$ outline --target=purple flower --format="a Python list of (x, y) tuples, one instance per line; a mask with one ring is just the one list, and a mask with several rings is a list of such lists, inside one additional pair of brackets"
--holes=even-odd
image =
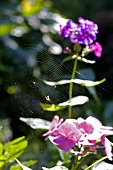
[(70, 37), (70, 41), (75, 44), (77, 43), (79, 44), (83, 44), (87, 46), (88, 45), (92, 44), (94, 40), (95, 42), (96, 38), (96, 34), (98, 33), (98, 27), (96, 23), (95, 25), (92, 21), (86, 20), (81, 17), (79, 17), (78, 20), (79, 24), (74, 23), (72, 20), (69, 20), (65, 26), (63, 27), (64, 26), (60, 26), (60, 34), (62, 38), (65, 38)]
[(101, 57), (102, 53), (102, 47), (97, 41), (95, 44), (91, 44), (90, 47), (90, 48), (94, 53), (97, 57)]
[(93, 31), (97, 34), (98, 32), (98, 25), (93, 23), (92, 21), (83, 19), (82, 17), (79, 17), (78, 20), (79, 23), (83, 26), (87, 28), (88, 26), (89, 28), (89, 29)]
[(75, 24), (72, 20), (68, 20), (67, 24), (65, 25), (67, 26), (62, 27), (64, 26), (60, 26), (60, 34), (62, 38), (66, 38), (70, 36), (72, 33), (72, 32), (76, 30), (77, 24)]
[(92, 22), (88, 20), (86, 20), (81, 17), (79, 17), (78, 20), (79, 24), (78, 37), (78, 42), (79, 44), (83, 44), (87, 46), (88, 45), (92, 44), (94, 40), (95, 42), (96, 39), (96, 35), (98, 32), (98, 28), (97, 24), (95, 24)]
[(56, 139), (53, 140), (53, 142), (55, 142), (58, 148), (59, 148), (67, 152), (68, 151), (77, 143), (81, 136), (81, 134), (79, 130), (73, 122), (69, 122), (67, 121), (63, 123), (59, 126), (59, 127), (57, 131), (57, 135), (58, 135)]

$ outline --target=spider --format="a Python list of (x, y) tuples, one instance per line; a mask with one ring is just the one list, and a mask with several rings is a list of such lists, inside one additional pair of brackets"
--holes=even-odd
[(49, 95), (47, 96), (45, 96), (46, 101), (47, 101), (51, 102)]

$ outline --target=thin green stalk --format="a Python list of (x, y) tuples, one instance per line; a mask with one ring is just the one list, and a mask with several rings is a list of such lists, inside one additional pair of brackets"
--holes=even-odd
[(106, 157), (103, 157), (91, 165), (86, 168), (85, 169), (85, 170), (89, 170), (91, 168), (95, 165), (108, 158), (108, 156), (104, 156)]
[(78, 160), (78, 156), (75, 156), (75, 160), (73, 166), (72, 164), (71, 170), (76, 170), (76, 165)]
[(76, 156), (75, 159), (75, 161), (73, 165), (72, 166), (71, 170), (77, 170), (78, 166), (81, 164), (85, 157), (83, 157), (79, 160), (78, 161), (78, 156)]
[(93, 95), (94, 100), (98, 103), (96, 104), (101, 104), (101, 102), (96, 93)]
[[(77, 67), (78, 55), (77, 53), (76, 56), (74, 63), (73, 70), (72, 74), (71, 79), (74, 79)], [(69, 91), (69, 98), (71, 101), (72, 97), (73, 87), (73, 82), (70, 82)], [(72, 106), (69, 106), (68, 117), (71, 118)]]

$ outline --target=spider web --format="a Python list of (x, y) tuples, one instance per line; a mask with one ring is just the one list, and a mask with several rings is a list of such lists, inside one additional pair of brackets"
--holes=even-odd
[[(32, 46), (33, 47), (26, 48), (26, 55), (22, 56), (21, 53), (21, 49), (19, 52), (20, 57), (15, 57), (13, 70), (11, 76), (11, 85), (16, 87), (17, 91), (14, 95), (14, 99), (16, 103), (22, 111), (22, 113), (28, 117), (32, 117), (35, 116), (37, 117), (44, 113), (40, 106), (40, 102), (57, 104), (65, 101), (69, 99), (68, 98), (69, 85), (55, 86), (54, 87), (44, 84), (43, 80), (52, 81), (58, 81), (64, 79), (71, 79), (71, 75), (72, 69), (67, 66), (63, 65), (61, 61), (56, 58), (43, 49), (42, 45), (36, 45), (35, 43), (34, 47)], [(74, 85), (73, 92), (73, 96), (75, 96), (80, 93), (80, 88), (76, 85)], [(50, 101), (46, 101), (46, 96), (50, 96)]]
[[(12, 73), (11, 72), (10, 80), (11, 86), (15, 87), (15, 92), (12, 99), (12, 103), (13, 109), (18, 115), (18, 117), (22, 116), (28, 118), (34, 117), (39, 118), (47, 119), (51, 120), (54, 116), (55, 114), (59, 114), (61, 117), (63, 113), (63, 117), (67, 118), (68, 110), (66, 109), (56, 112), (48, 112), (43, 110), (40, 105), (40, 102), (50, 104), (56, 104), (64, 102), (68, 100), (69, 96), (69, 84), (58, 86), (54, 86), (54, 87), (44, 84), (43, 80), (52, 81), (54, 82), (57, 81), (65, 79), (70, 80), (71, 78), (72, 71), (73, 67), (73, 61), (62, 64), (62, 63), (58, 56), (54, 56), (50, 54), (46, 48), (45, 44), (41, 41), (38, 41), (37, 36), (29, 35), (33, 40), (33, 44), (29, 43), (25, 43), (20, 47), (17, 49), (15, 57), (14, 57)], [(73, 87), (73, 97), (80, 95), (86, 95), (90, 97), (91, 97), (90, 93), (88, 91), (85, 87), (81, 87), (80, 85), (74, 84)], [(85, 105), (82, 105), (78, 107), (73, 107), (73, 117), (83, 116), (87, 113)], [(76, 71), (76, 78), (80, 78), (86, 80), (92, 80), (92, 77), (88, 77), (82, 72)], [(111, 94), (108, 90), (104, 88), (100, 85), (97, 86)], [(48, 95), (51, 101), (47, 101), (46, 98)], [(24, 29), (22, 28), (18, 28), (22, 30)]]
[[(73, 65), (73, 60), (70, 65), (64, 64), (62, 64), (61, 60), (56, 57), (52, 56), (48, 51), (43, 43), (37, 41), (36, 44), (29, 44), (25, 45), (25, 48), (19, 48), (19, 49), (16, 56), (15, 55), (13, 70), (11, 74), (11, 85), (15, 87), (16, 91), (13, 96), (13, 101), (18, 108), (20, 109), (20, 113), (27, 117), (48, 117), (48, 114), (45, 114), (46, 111), (43, 111), (40, 105), (40, 102), (45, 103), (52, 104), (56, 104), (61, 103), (68, 100), (69, 96), (69, 84), (57, 86), (52, 87), (45, 84), (44, 84), (43, 80), (50, 81), (54, 82), (57, 81), (65, 79), (70, 80), (71, 78), (72, 71)], [(86, 95), (86, 93), (91, 97), (88, 92), (86, 88), (84, 88), (85, 90), (80, 86), (76, 84), (74, 84), (73, 89), (73, 97), (80, 95)], [(92, 77), (87, 77), (81, 73), (77, 71), (76, 72), (76, 78), (80, 77), (79, 78), (87, 80), (92, 80)], [(75, 112), (77, 117), (79, 116), (78, 110), (76, 106)], [(82, 107), (79, 106), (82, 112), (83, 110), (84, 112), (84, 105), (80, 106)], [(49, 117), (51, 115), (55, 115), (55, 112), (49, 112)], [(102, 87), (103, 86), (98, 85), (101, 88), (109, 93), (111, 93)], [(47, 101), (46, 98), (48, 95), (51, 101)]]
[[(45, 117), (45, 113), (40, 106), (40, 102), (45, 103), (50, 103), (57, 104), (65, 101), (68, 100), (69, 96), (68, 91), (69, 93), (69, 85), (56, 86), (52, 87), (47, 85), (43, 83), (43, 80), (52, 81), (57, 81), (61, 80), (66, 79), (70, 80), (72, 72), (73, 64), (67, 65), (62, 64), (61, 60), (58, 59), (58, 57), (55, 57), (48, 53), (48, 51), (42, 41), (39, 42), (36, 37), (38, 36), (36, 35), (27, 35), (29, 36), (37, 43), (30, 44), (32, 43), (24, 44), (23, 43), (24, 48), (19, 47), (15, 56), (13, 70), (11, 76), (11, 86), (15, 86), (16, 90), (13, 102), (15, 102), (15, 105), (19, 107), (22, 114), (27, 117)], [(86, 90), (81, 90), (84, 88), (74, 84), (73, 91), (73, 96), (82, 95), (87, 95), (85, 94), (89, 92)], [(92, 80), (92, 77), (88, 77), (84, 75), (84, 73), (80, 74), (82, 73), (76, 71), (76, 78), (78, 77), (77, 76), (82, 79), (88, 80)], [(24, 30), (24, 28), (20, 27), (19, 26), (18, 31), (18, 32)], [(46, 96), (50, 96), (50, 101), (46, 101)], [(16, 23), (15, 19), (12, 16), (11, 19), (14, 23)], [(102, 86), (98, 85), (101, 88), (109, 93), (111, 93), (102, 87)], [(77, 113), (77, 117), (79, 114), (76, 108), (76, 110), (73, 110)], [(84, 109), (84, 105), (80, 107), (82, 108), (80, 109)], [(54, 114), (56, 113), (52, 113), (50, 114)]]

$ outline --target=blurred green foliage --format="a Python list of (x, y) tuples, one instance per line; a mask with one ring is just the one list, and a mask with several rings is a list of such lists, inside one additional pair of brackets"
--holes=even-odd
[[(18, 138), (10, 142), (3, 146), (1, 142), (0, 145), (0, 168), (1, 170), (5, 170), (7, 166), (11, 163), (15, 161), (14, 159), (20, 157), (24, 151), (28, 144), (28, 143), (24, 136), (19, 138)], [(32, 165), (36, 163), (36, 161), (31, 160), (26, 163), (28, 167), (29, 166)], [(18, 169), (16, 170), (22, 169), (17, 166), (15, 166), (15, 170)], [(11, 170), (14, 169), (14, 165), (10, 167)]]
[[(0, 82), (0, 116), (1, 122), (8, 117), (12, 121), (7, 123), (8, 127), (12, 129), (13, 137), (14, 138), (22, 135), (20, 134), (28, 135), (31, 141), (29, 151), (23, 155), (22, 159), (28, 158), (33, 156), (34, 159), (38, 159), (41, 163), (37, 166), (40, 170), (42, 165), (47, 166), (54, 166), (57, 161), (59, 156), (55, 148), (48, 147), (43, 141), (41, 137), (42, 133), (38, 131), (38, 140), (34, 139), (33, 134), (37, 132), (32, 131), (18, 120), (20, 116), (29, 117), (39, 117), (49, 119), (53, 117), (54, 113), (43, 112), (39, 104), (40, 101), (49, 104), (45, 99), (46, 95), (50, 94), (52, 97), (53, 103), (58, 103), (57, 97), (62, 102), (68, 98), (67, 86), (65, 86), (61, 89), (50, 88), (44, 85), (42, 81), (39, 78), (53, 81), (58, 80), (62, 77), (68, 78), (71, 74), (72, 65), (70, 61), (66, 62), (66, 67), (62, 66), (60, 60), (65, 58), (65, 54), (59, 55), (57, 54), (61, 54), (61, 46), (65, 47), (68, 42), (61, 40), (57, 30), (61, 17), (73, 19), (75, 22), (79, 16), (82, 16), (91, 19), (99, 25), (99, 32), (97, 41), (101, 43), (103, 47), (103, 56), (96, 59), (96, 63), (97, 64), (91, 65), (80, 63), (79, 67), (83, 69), (82, 74), (85, 75), (84, 69), (89, 67), (93, 69), (95, 73), (95, 80), (99, 81), (104, 78), (107, 79), (105, 83), (96, 87), (97, 93), (100, 99), (100, 103), (95, 103), (88, 89), (80, 88), (76, 85), (75, 87), (74, 94), (87, 94), (91, 99), (89, 103), (82, 107), (76, 107), (73, 109), (74, 113), (73, 117), (90, 115), (97, 116), (106, 125), (113, 126), (113, 105), (112, 101), (113, 97), (113, 59), (112, 61), (113, 53), (113, 23), (112, 25), (113, 17), (113, 5), (112, 0), (97, 0), (93, 1), (87, 0), (77, 0), (67, 1), (60, 0), (60, 2), (56, 0), (13, 0), (1, 0), (0, 5)], [(11, 139), (11, 135), (8, 139), (1, 136), (8, 136), (9, 132), (6, 127), (4, 129), (2, 124), (0, 130), (0, 142), (6, 143)], [(48, 151), (51, 156), (51, 151), (57, 155), (54, 159), (48, 157)], [(48, 53), (49, 50), (57, 59), (51, 57)], [(88, 59), (95, 59), (91, 54)], [(66, 117), (66, 109), (62, 114)], [(53, 49), (58, 49), (56, 54)], [(47, 151), (44, 147), (49, 148)], [(5, 129), (6, 133), (2, 133)], [(91, 79), (91, 73), (89, 79)], [(64, 76), (68, 73), (66, 77)]]

